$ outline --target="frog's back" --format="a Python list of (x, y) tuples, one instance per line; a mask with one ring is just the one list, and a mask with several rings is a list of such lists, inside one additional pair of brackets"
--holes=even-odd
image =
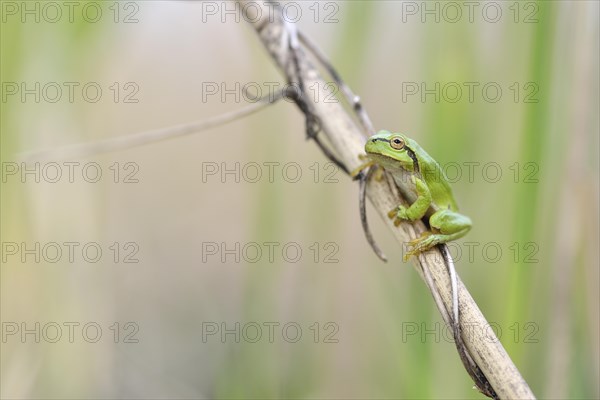
[(453, 195), (451, 187), (440, 165), (423, 149), (412, 139), (410, 145), (422, 156), (419, 164), (421, 174), (430, 190), (432, 195), (432, 199), (436, 206), (441, 209), (449, 209), (453, 211), (459, 211)]

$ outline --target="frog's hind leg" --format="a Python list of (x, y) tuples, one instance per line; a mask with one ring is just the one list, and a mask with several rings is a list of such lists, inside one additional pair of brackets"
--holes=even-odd
[(433, 232), (428, 232), (421, 237), (410, 242), (409, 243), (412, 247), (407, 256), (419, 254), (441, 243), (444, 243), (458, 239), (464, 236), (470, 229), (472, 224), (469, 218), (461, 214), (445, 209), (436, 212), (430, 217), (429, 222), (431, 228)]

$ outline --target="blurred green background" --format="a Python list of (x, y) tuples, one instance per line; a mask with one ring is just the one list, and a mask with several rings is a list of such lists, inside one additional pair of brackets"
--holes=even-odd
[[(59, 16), (46, 2), (2, 2), (1, 59), (2, 250), (1, 285), (1, 398), (483, 398), (472, 387), (428, 291), (372, 209), (371, 225), (390, 262), (381, 264), (364, 240), (357, 209), (357, 184), (331, 168), (314, 143), (305, 141), (304, 120), (292, 104), (282, 102), (245, 119), (188, 137), (76, 161), (72, 183), (63, 160), (55, 160), (63, 176), (54, 184), (48, 162), (39, 164), (39, 183), (33, 173), (23, 175), (18, 152), (96, 140), (207, 118), (248, 105), (239, 88), (249, 84), (266, 94), (270, 84), (283, 81), (252, 29), (226, 2), (118, 2), (76, 3), (71, 22), (68, 7), (58, 1)], [(595, 1), (476, 2), (471, 10), (463, 2), (288, 2), (287, 15), (324, 50), (367, 108), (376, 127), (409, 134), (446, 167), (462, 212), (473, 219), (475, 228), (452, 249), (461, 277), (538, 398), (599, 398), (599, 3)], [(89, 262), (80, 251), (89, 242), (103, 249), (99, 262)], [(89, 165), (103, 172), (97, 184), (82, 179), (82, 169)], [(235, 248), (246, 249), (239, 261), (221, 250)], [(235, 169), (237, 162), (241, 177), (219, 175), (223, 169)], [(64, 242), (78, 242), (71, 262)], [(219, 86), (219, 94), (207, 96), (207, 83)], [(52, 263), (55, 242), (64, 253)], [(270, 242), (277, 243), (272, 261), (267, 255)], [(75, 82), (72, 102), (65, 82)], [(215, 256), (205, 251), (214, 243), (220, 249)], [(236, 93), (222, 98), (222, 85)], [(274, 165), (273, 179), (268, 179), (268, 165)], [(254, 182), (257, 164), (263, 175)], [(123, 262), (133, 253), (137, 263)], [(234, 332), (222, 337), (222, 326)], [(92, 102), (97, 86), (103, 93)], [(216, 165), (218, 175), (206, 175)], [(254, 341), (258, 325), (263, 335)]]

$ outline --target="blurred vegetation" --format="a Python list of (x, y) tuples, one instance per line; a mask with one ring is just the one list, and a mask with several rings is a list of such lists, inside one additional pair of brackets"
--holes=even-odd
[[(40, 243), (76, 241), (100, 243), (107, 253), (100, 263), (76, 262), (38, 263), (12, 256), (2, 260), (0, 289), (2, 323), (97, 322), (104, 334), (98, 343), (62, 338), (57, 344), (9, 335), (1, 344), (1, 398), (482, 398), (473, 390), (427, 290), (372, 211), (374, 234), (392, 261), (380, 264), (364, 240), (358, 216), (356, 185), (339, 172), (334, 183), (326, 183), (326, 160), (313, 143), (305, 141), (304, 120), (292, 105), (282, 102), (258, 114), (199, 135), (79, 161), (99, 163), (106, 178), (94, 185), (84, 181), (49, 183), (2, 176), (1, 242)], [(320, 45), (364, 103), (376, 127), (410, 134), (451, 173), (458, 164), (461, 175), (452, 186), (462, 211), (475, 222), (473, 230), (459, 242), (458, 272), (538, 398), (599, 398), (599, 119), (598, 2), (501, 2), (501, 20), (492, 23), (481, 16), (482, 2), (470, 23), (464, 7), (459, 22), (448, 22), (454, 14), (408, 14), (409, 6), (446, 8), (443, 2), (302, 2), (299, 26)], [(10, 14), (2, 1), (1, 69), (4, 97), (7, 82), (96, 82), (105, 90), (101, 101), (32, 101), (33, 96), (3, 98), (0, 122), (3, 170), (18, 152), (115, 136), (202, 119), (246, 105), (232, 97), (203, 99), (203, 83), (249, 83), (284, 82), (246, 22), (207, 14), (201, 2), (159, 2), (119, 3), (101, 3), (103, 18), (92, 24), (76, 12), (74, 21), (36, 22)], [(202, 261), (202, 242), (226, 243), (297, 243), (304, 252), (300, 262), (286, 262), (281, 256), (252, 263), (214, 257)], [(202, 170), (208, 161), (223, 165), (278, 162), (274, 181), (203, 180)], [(263, 326), (263, 336), (256, 344), (217, 335), (202, 339), (206, 322)], [(133, 241), (139, 245), (138, 264), (113, 263), (108, 245)], [(111, 164), (136, 163), (140, 182), (132, 185), (111, 182)], [(139, 325), (138, 343), (115, 342), (110, 326), (131, 321)], [(112, 83), (139, 85), (136, 104), (113, 100)], [(304, 178), (295, 184), (281, 177), (281, 165), (299, 164)], [(295, 343), (282, 339), (281, 328), (291, 322), (302, 327), (302, 339)], [(497, 102), (481, 90), (486, 84), (502, 88)], [(278, 323), (274, 342), (268, 341), (266, 323)], [(470, 102), (466, 83), (477, 83)], [(455, 87), (463, 89), (460, 100), (452, 102)], [(323, 262), (333, 247), (335, 263)], [(336, 343), (323, 340), (335, 329)], [(138, 22), (122, 23), (129, 15)]]

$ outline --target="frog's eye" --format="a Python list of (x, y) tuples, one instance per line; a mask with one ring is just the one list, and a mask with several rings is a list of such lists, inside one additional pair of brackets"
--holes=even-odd
[(397, 137), (392, 137), (389, 142), (391, 147), (394, 149), (399, 150), (403, 149), (405, 145), (405, 142), (403, 138), (401, 137), (395, 136)]

